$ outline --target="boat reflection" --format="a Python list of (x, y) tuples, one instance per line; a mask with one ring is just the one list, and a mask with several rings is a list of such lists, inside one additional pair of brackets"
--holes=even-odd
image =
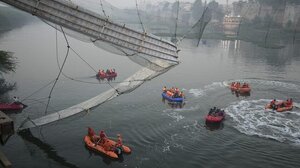
[(118, 159), (114, 159), (109, 157), (106, 155), (105, 154), (90, 150), (85, 144), (85, 148), (89, 153), (90, 157), (94, 156), (98, 157), (99, 156), (101, 157), (103, 162), (107, 165), (109, 165), (113, 162), (118, 162), (122, 163), (124, 160), (123, 156), (124, 154), (124, 153), (118, 156), (119, 157)]
[(175, 109), (182, 108), (185, 106), (185, 102), (184, 101), (182, 102), (171, 102), (167, 100), (164, 98), (162, 98), (162, 102), (165, 104), (169, 104), (167, 105), (170, 106), (170, 107)]
[(26, 130), (19, 131), (18, 134), (23, 139), (35, 145), (43, 151), (48, 157), (49, 158), (55, 161), (63, 166), (73, 168), (78, 168), (77, 166), (73, 164), (68, 162), (64, 157), (58, 155), (55, 149), (50, 145), (36, 137), (34, 137), (30, 130), (31, 129), (24, 129)]
[(224, 128), (224, 126), (223, 122), (217, 123), (206, 122), (205, 125), (206, 129), (211, 131), (220, 130)]
[(236, 91), (231, 90), (232, 95), (236, 95), (234, 96), (238, 97), (242, 96), (243, 97), (247, 97), (251, 96), (251, 93), (249, 92), (241, 93)]
[(100, 82), (103, 81), (115, 81), (115, 78), (117, 77), (110, 77), (102, 78), (97, 76), (97, 78)]

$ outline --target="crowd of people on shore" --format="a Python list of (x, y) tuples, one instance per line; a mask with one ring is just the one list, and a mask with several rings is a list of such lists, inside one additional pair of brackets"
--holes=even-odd
[(180, 91), (177, 87), (173, 87), (169, 89), (168, 90), (166, 86), (164, 86), (162, 90), (165, 94), (166, 93), (167, 96), (174, 98), (183, 98), (185, 97), (183, 91)]

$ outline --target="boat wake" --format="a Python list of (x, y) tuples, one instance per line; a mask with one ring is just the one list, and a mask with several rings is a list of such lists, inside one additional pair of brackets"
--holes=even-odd
[(196, 97), (201, 97), (206, 95), (208, 91), (212, 91), (218, 89), (218, 88), (222, 88), (226, 87), (226, 83), (225, 85), (224, 82), (213, 82), (212, 84), (204, 86), (204, 89), (190, 89), (189, 92), (190, 93)]
[(180, 115), (177, 111), (171, 110), (163, 110), (164, 113), (163, 114), (168, 116), (175, 120), (177, 122), (178, 122), (183, 119), (184, 119), (184, 116)]
[(227, 113), (233, 120), (232, 126), (238, 130), (238, 131), (247, 135), (253, 135), (261, 137), (268, 138), (276, 140), (280, 142), (292, 143), (300, 145), (300, 112), (298, 108), (293, 109), (293, 111), (285, 112), (282, 113), (274, 112), (271, 110), (265, 110), (264, 106), (271, 100), (261, 99), (259, 100), (252, 100), (248, 101), (244, 100), (237, 102), (233, 103), (225, 109)]

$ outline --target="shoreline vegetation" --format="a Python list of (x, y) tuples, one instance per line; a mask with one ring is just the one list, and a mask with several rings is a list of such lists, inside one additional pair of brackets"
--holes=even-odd
[(15, 89), (16, 87), (16, 83), (10, 83), (6, 82), (6, 81), (3, 76), (4, 73), (14, 72), (16, 68), (16, 64), (17, 64), (15, 57), (13, 57), (13, 53), (5, 51), (0, 50), (0, 95), (2, 95), (10, 91)]

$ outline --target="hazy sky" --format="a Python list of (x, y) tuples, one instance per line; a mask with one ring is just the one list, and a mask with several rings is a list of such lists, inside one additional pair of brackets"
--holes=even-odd
[[(106, 1), (119, 8), (121, 8), (134, 7), (135, 5), (136, 0), (106, 0)], [(178, 0), (139, 0), (138, 1), (138, 3), (146, 3), (151, 2), (155, 3), (165, 1), (174, 2)], [(99, 4), (99, 0), (70, 0), (75, 2), (78, 1), (85, 1), (85, 3), (89, 3), (90, 2)], [(222, 4), (225, 4), (226, 2), (226, 0), (215, 0), (218, 2)], [(196, 0), (179, 0), (181, 2), (193, 2)], [(231, 3), (239, 0), (229, 0), (229, 3)], [(213, 1), (211, 0), (207, 0), (207, 2)], [(206, 0), (202, 0), (203, 2)], [(0, 4), (1, 6), (1, 1)]]
[[(117, 7), (125, 8), (127, 7), (131, 7), (135, 6), (135, 2), (137, 2), (134, 0), (108, 0), (106, 1)], [(158, 2), (165, 1), (174, 2), (177, 0), (150, 0), (152, 1), (148, 0), (139, 0), (137, 1), (143, 3), (146, 2)], [(178, 0), (181, 2), (193, 2), (196, 0)], [(224, 4), (226, 4), (226, 0), (215, 0), (218, 2)], [(231, 3), (235, 1), (238, 1), (236, 0), (229, 0), (229, 3)], [(213, 1), (211, 0), (207, 0), (207, 2)], [(204, 1), (206, 0), (201, 0)]]

